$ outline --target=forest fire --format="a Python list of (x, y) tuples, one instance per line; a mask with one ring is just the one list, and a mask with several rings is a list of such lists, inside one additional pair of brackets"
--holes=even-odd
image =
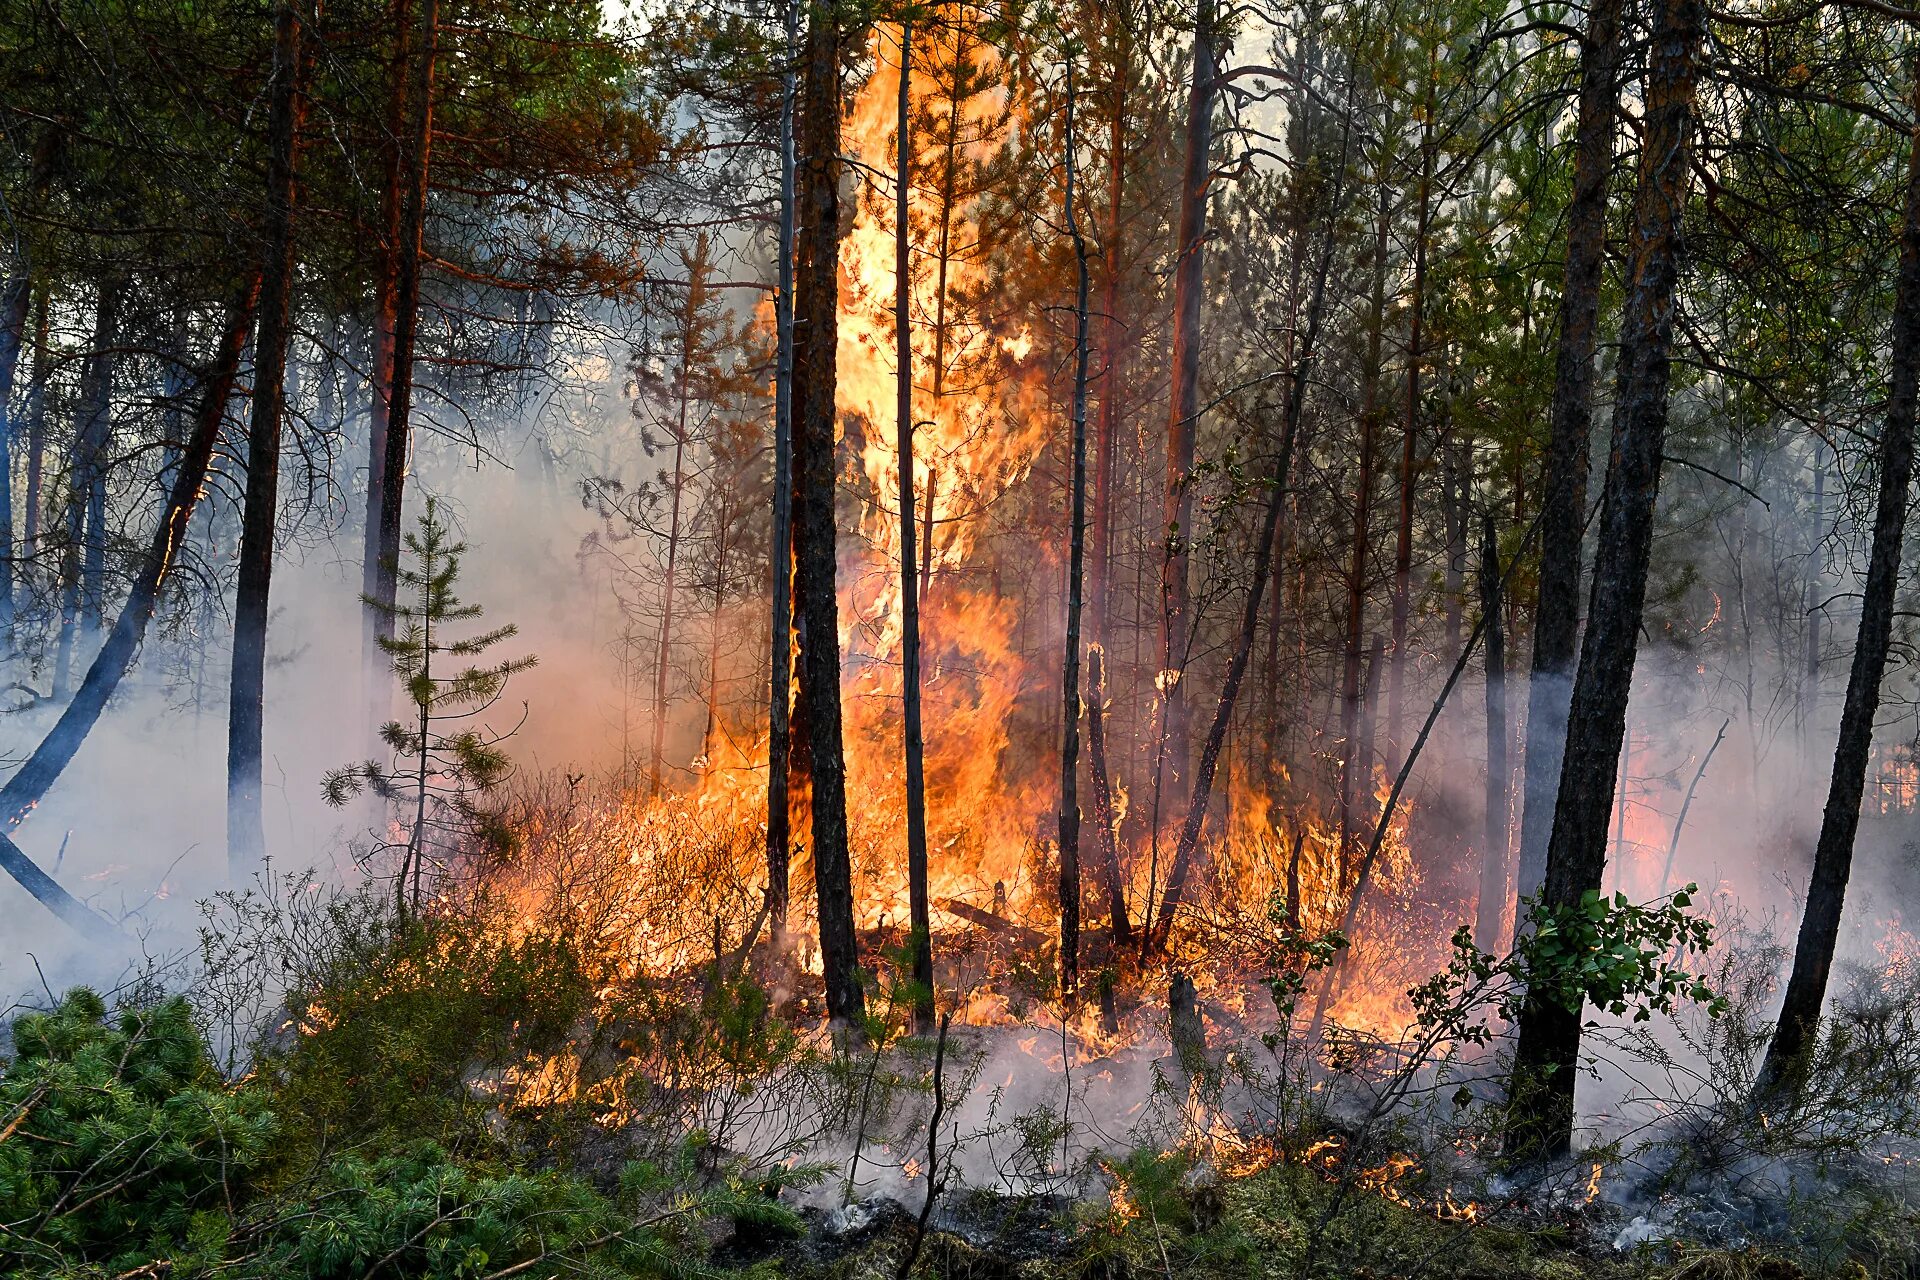
[(38, 906), (12, 935), (17, 1017), (0, 1034), (0, 1272), (69, 1275), (527, 1275), (1254, 1276), (1719, 1273), (1698, 1250), (1741, 1250), (1728, 1272), (1920, 1268), (1920, 1097), (1920, 873), (1904, 846), (1920, 794), (1912, 615), (1900, 607), (1920, 396), (1920, 178), (1911, 15), (1876, 4), (1592, 0), (1563, 14), (1437, 3), (911, 4), (599, 0), (271, 0), (265, 7), (22, 0), (0, 24), (0, 726), (0, 870)]

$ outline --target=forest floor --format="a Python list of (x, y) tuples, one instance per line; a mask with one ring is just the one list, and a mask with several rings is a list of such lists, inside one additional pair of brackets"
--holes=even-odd
[[(1124, 1207), (1010, 1198), (983, 1192), (963, 1193), (933, 1215), (920, 1246), (916, 1273), (951, 1280), (1118, 1280), (1153, 1277), (1225, 1280), (1311, 1276), (1347, 1280), (1499, 1280), (1510, 1276), (1544, 1280), (1791, 1280), (1795, 1277), (1909, 1275), (1919, 1257), (1910, 1222), (1876, 1245), (1822, 1256), (1744, 1241), (1738, 1232), (1718, 1232), (1715, 1244), (1665, 1235), (1641, 1215), (1602, 1200), (1548, 1216), (1527, 1215), (1505, 1225), (1443, 1220), (1375, 1195), (1356, 1195), (1334, 1208), (1335, 1186), (1298, 1167), (1275, 1166), (1246, 1176), (1192, 1182)], [(769, 1265), (795, 1280), (896, 1280), (914, 1251), (919, 1207), (878, 1198), (840, 1209), (804, 1213), (805, 1234), (767, 1237), (737, 1235), (717, 1249), (713, 1262), (730, 1269)]]

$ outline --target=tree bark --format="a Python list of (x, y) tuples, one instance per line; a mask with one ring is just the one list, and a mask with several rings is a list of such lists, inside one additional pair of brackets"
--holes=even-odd
[(1385, 313), (1386, 258), (1390, 231), (1390, 207), (1385, 186), (1379, 188), (1366, 351), (1361, 376), (1360, 445), (1352, 519), (1350, 562), (1347, 577), (1342, 676), (1341, 680), (1342, 740), (1340, 811), (1339, 880), (1344, 889), (1351, 866), (1356, 773), (1360, 767), (1362, 643), (1369, 555), (1370, 521), (1376, 465), (1378, 415)]
[(898, 570), (901, 593), (901, 643), (906, 825), (910, 910), (910, 946), (914, 1020), (922, 1034), (932, 1030), (934, 1017), (934, 975), (931, 943), (921, 691), (918, 574), (920, 566), (915, 548), (915, 509), (913, 389), (909, 205), (912, 149), (911, 114), (912, 23), (903, 21), (900, 27), (900, 62), (897, 102), (897, 162), (895, 192), (895, 314), (897, 405), (896, 438), (898, 465), (900, 544)]
[(1116, 947), (1129, 943), (1131, 934), (1115, 829), (1111, 771), (1105, 740), (1105, 650), (1110, 634), (1110, 586), (1117, 434), (1120, 428), (1119, 373), (1124, 354), (1123, 327), (1120, 316), (1121, 247), (1125, 177), (1127, 87), (1130, 79), (1131, 19), (1123, 4), (1112, 19), (1119, 46), (1114, 58), (1108, 126), (1107, 231), (1103, 254), (1101, 390), (1096, 432), (1092, 517), (1087, 569), (1088, 617), (1091, 635), (1088, 650), (1088, 770), (1096, 832), (1095, 865), (1107, 903), (1111, 938)]
[(304, 110), (302, 29), (296, 0), (281, 0), (277, 7), (269, 108), (267, 190), (262, 233), (264, 248), (237, 581), (229, 708), (227, 826), (229, 879), (241, 883), (260, 863), (266, 853), (262, 808), (264, 681), (271, 580), (278, 509), (278, 487), (295, 264), (293, 226), (296, 205), (299, 138)]
[(62, 628), (70, 633), (74, 618), (88, 635), (98, 634), (104, 619), (106, 539), (106, 495), (108, 456), (113, 431), (111, 389), (122, 286), (118, 280), (108, 280), (100, 286), (92, 343), (82, 377), (80, 409), (76, 419), (72, 475), (73, 491), (69, 512), (69, 532), (80, 553), (79, 572), (69, 596), (72, 604)]
[(389, 695), (384, 657), (377, 638), (390, 633), (390, 615), (370, 602), (392, 597), (381, 595), (383, 544), (381, 538), (395, 382), (395, 352), (403, 223), (406, 204), (409, 70), (413, 20), (412, 0), (389, 0), (392, 53), (387, 65), (388, 91), (384, 180), (381, 194), (380, 253), (376, 271), (369, 365), (369, 449), (362, 552), (362, 669), (368, 730), (375, 731), (385, 722)]
[(25, 464), (24, 554), (31, 555), (39, 549), (41, 528), (44, 469), (46, 446), (46, 411), (49, 351), (48, 336), (48, 293), (44, 283), (39, 289), (34, 309), (33, 370), (28, 389), (26, 411), (27, 454)]
[(1160, 640), (1163, 694), (1156, 788), (1165, 787), (1170, 772), (1175, 800), (1189, 784), (1190, 749), (1188, 715), (1183, 675), (1191, 639), (1189, 549), (1194, 535), (1192, 477), (1199, 406), (1199, 364), (1214, 102), (1216, 91), (1215, 0), (1199, 0), (1196, 11), (1186, 117), (1175, 268), (1166, 482), (1162, 526), (1166, 546), (1162, 561)]
[(855, 1024), (863, 1013), (847, 828), (836, 588), (836, 375), (841, 107), (839, 76), (841, 37), (836, 8), (823, 2), (811, 8), (802, 68), (801, 139), (797, 218), (799, 246), (795, 307), (793, 452), (796, 560), (795, 595), (801, 630), (801, 672), (808, 719), (811, 824), (821, 952), (829, 1018), (843, 1025)]
[[(1629, 283), (1622, 321), (1613, 438), (1603, 497), (1587, 633), (1576, 674), (1545, 874), (1544, 904), (1554, 912), (1573, 910), (1603, 883), (1609, 817), (1642, 618), (1667, 418), (1674, 299), (1689, 173), (1703, 11), (1699, 0), (1661, 0), (1651, 41), (1644, 133), (1629, 258)], [(1582, 1009), (1536, 993), (1527, 999), (1518, 1021), (1513, 1090), (1521, 1103), (1505, 1138), (1516, 1155), (1554, 1157), (1571, 1148)]]
[(1499, 956), (1506, 953), (1504, 917), (1508, 903), (1510, 807), (1504, 640), (1501, 622), (1503, 597), (1497, 533), (1490, 510), (1483, 519), (1479, 588), (1481, 609), (1485, 618), (1485, 692), (1486, 736), (1485, 830), (1474, 940), (1481, 950)]
[(680, 363), (677, 391), (667, 545), (658, 639), (653, 672), (653, 717), (649, 772), (649, 795), (658, 796), (664, 788), (665, 738), (668, 719), (672, 634), (675, 621), (678, 572), (689, 409), (692, 396), (691, 376), (700, 306), (704, 299), (708, 266), (706, 237), (702, 234), (692, 263), (683, 306)]
[(1078, 220), (1076, 174), (1075, 88), (1073, 54), (1067, 53), (1065, 71), (1065, 136), (1063, 145), (1065, 215), (1076, 266), (1074, 370), (1071, 418), (1071, 475), (1067, 611), (1062, 683), (1064, 729), (1061, 758), (1061, 797), (1058, 811), (1061, 993), (1064, 1005), (1076, 1004), (1079, 992), (1079, 942), (1081, 881), (1079, 851), (1080, 814), (1077, 787), (1080, 711), (1079, 671), (1086, 514), (1086, 417), (1088, 392), (1090, 283), (1087, 245)]
[(1257, 542), (1253, 572), (1235, 646), (1206, 739), (1163, 895), (1157, 928), (1152, 923), (1152, 903), (1146, 912), (1146, 944), (1151, 948), (1163, 947), (1183, 898), (1199, 844), (1220, 755), (1258, 631), (1262, 599), (1269, 580), (1284, 570), (1275, 561), (1283, 544), (1277, 533), (1287, 501), (1292, 461), (1302, 419), (1309, 375), (1317, 355), (1335, 238), (1332, 219), (1341, 202), (1337, 199), (1324, 236), (1302, 338), (1294, 351), (1282, 421), (1261, 532)]
[(1617, 81), (1621, 56), (1622, 0), (1593, 0), (1584, 37), (1564, 280), (1560, 299), (1559, 332), (1544, 491), (1539, 578), (1527, 708), (1518, 898), (1537, 896), (1542, 883), (1563, 750), (1578, 637), (1582, 547), (1586, 510), (1598, 305), (1605, 251), (1608, 187), (1613, 158)]
[(1400, 751), (1411, 605), (1412, 560), (1418, 435), (1422, 402), (1422, 377), (1424, 314), (1434, 157), (1433, 135), (1438, 44), (1430, 52), (1419, 152), (1420, 157), (1409, 308), (1405, 404), (1403, 413), (1391, 624), (1392, 659), (1387, 714), (1388, 748), (1397, 755)]
[[(1829, 790), (1791, 970), (1777, 1025), (1756, 1086), (1762, 1097), (1796, 1081), (1813, 1049), (1839, 932), (1892, 625), (1913, 466), (1916, 400), (1920, 398), (1920, 126), (1915, 127), (1910, 155), (1891, 335), (1887, 418), (1880, 443), (1879, 490), (1860, 621), (1842, 713)], [(1915, 60), (1914, 104), (1920, 108), (1920, 59)]]
[(9, 650), (15, 607), (15, 567), (12, 442), (16, 434), (10, 409), (20, 355), (23, 345), (32, 287), (24, 269), (0, 287), (0, 656)]
[(393, 346), (387, 421), (380, 473), (374, 590), (375, 633), (379, 638), (392, 639), (407, 462), (409, 454), (419, 310), (423, 230), (430, 185), (434, 79), (439, 37), (439, 0), (421, 0), (418, 47), (410, 69), (413, 74), (406, 134), (395, 268)]
[(777, 946), (784, 946), (790, 902), (790, 773), (792, 752), (790, 717), (792, 690), (792, 422), (794, 379), (794, 314), (796, 194), (795, 139), (800, 0), (785, 0), (781, 114), (779, 120), (781, 180), (777, 258), (778, 286), (775, 299), (776, 342), (773, 513), (770, 555), (771, 603), (768, 706), (769, 718), (766, 857), (768, 877), (767, 896), (770, 923)]

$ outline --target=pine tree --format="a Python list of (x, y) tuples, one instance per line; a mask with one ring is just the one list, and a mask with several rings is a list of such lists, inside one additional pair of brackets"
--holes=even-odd
[(473, 663), (444, 674), (441, 659), (473, 659), (518, 633), (512, 623), (457, 640), (443, 633), (449, 625), (480, 618), (482, 607), (462, 601), (455, 590), (467, 544), (455, 540), (434, 499), (429, 498), (416, 530), (403, 540), (412, 562), (391, 567), (400, 590), (393, 605), (365, 602), (385, 612), (393, 634), (379, 640), (412, 710), (411, 724), (391, 720), (380, 734), (392, 753), (391, 763), (369, 760), (328, 773), (322, 788), (326, 801), (337, 808), (365, 791), (411, 815), (399, 825), (403, 837), (384, 840), (372, 853), (399, 852), (394, 901), (402, 914), (418, 909), (425, 866), (432, 859), (439, 865), (466, 840), (499, 847), (508, 837), (485, 802), (511, 772), (511, 762), (501, 745), (514, 731), (497, 732), (478, 718), (499, 702), (512, 675), (534, 666), (533, 655), (485, 665)]

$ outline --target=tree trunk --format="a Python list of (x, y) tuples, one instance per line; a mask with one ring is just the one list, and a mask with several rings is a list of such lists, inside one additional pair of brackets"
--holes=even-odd
[(660, 618), (660, 632), (656, 648), (653, 678), (653, 717), (649, 775), (649, 795), (658, 796), (664, 788), (664, 750), (669, 708), (669, 679), (681, 535), (682, 500), (685, 486), (684, 457), (687, 441), (691, 370), (699, 306), (702, 300), (706, 269), (706, 242), (703, 235), (688, 284), (682, 318), (681, 355), (677, 393), (667, 547)]
[[(1700, 0), (1661, 0), (1651, 41), (1645, 128), (1629, 259), (1629, 281), (1622, 322), (1613, 439), (1603, 498), (1588, 624), (1575, 681), (1547, 860), (1543, 901), (1550, 911), (1571, 911), (1603, 883), (1609, 816), (1643, 611), (1667, 417), (1674, 296), (1690, 165), (1694, 99), (1703, 21)], [(1538, 995), (1527, 998), (1518, 1022), (1513, 1091), (1521, 1104), (1507, 1133), (1508, 1149), (1523, 1156), (1558, 1156), (1570, 1149), (1581, 1032), (1581, 1008)]]
[(1518, 898), (1537, 896), (1542, 883), (1563, 750), (1578, 637), (1582, 544), (1585, 524), (1599, 292), (1605, 252), (1608, 186), (1613, 159), (1617, 80), (1621, 55), (1622, 0), (1593, 0), (1584, 39), (1571, 195), (1568, 210), (1568, 247), (1559, 318), (1559, 334), (1541, 522), (1539, 580), (1527, 708)]
[(1361, 732), (1362, 640), (1367, 582), (1371, 510), (1375, 477), (1378, 416), (1385, 309), (1386, 259), (1390, 229), (1390, 207), (1385, 186), (1379, 188), (1366, 351), (1361, 375), (1360, 446), (1352, 520), (1351, 559), (1347, 577), (1342, 678), (1341, 682), (1342, 740), (1340, 815), (1339, 882), (1344, 890), (1351, 865), (1356, 772), (1364, 765), (1358, 758)]
[(380, 212), (380, 252), (376, 271), (369, 365), (369, 446), (362, 557), (362, 670), (368, 728), (375, 731), (385, 722), (390, 694), (384, 659), (377, 637), (390, 634), (390, 615), (369, 602), (392, 597), (382, 595), (382, 533), (395, 383), (395, 345), (408, 173), (407, 148), (409, 73), (413, 20), (412, 0), (389, 0), (392, 52), (388, 61), (387, 142)]
[(262, 803), (264, 672), (278, 502), (279, 457), (282, 439), (294, 269), (293, 227), (300, 129), (304, 111), (302, 30), (296, 0), (280, 0), (276, 18), (268, 129), (267, 195), (262, 230), (264, 251), (246, 466), (245, 497), (239, 553), (229, 707), (228, 774), (228, 872), (231, 881), (242, 882), (266, 856)]
[(1111, 770), (1105, 742), (1105, 650), (1110, 634), (1110, 588), (1117, 433), (1120, 429), (1119, 394), (1124, 328), (1120, 316), (1120, 287), (1126, 140), (1126, 112), (1131, 26), (1124, 11), (1113, 21), (1120, 48), (1115, 55), (1108, 129), (1107, 233), (1104, 254), (1101, 391), (1096, 435), (1092, 518), (1087, 580), (1090, 637), (1088, 663), (1088, 769), (1096, 831), (1095, 864), (1107, 902), (1111, 940), (1118, 947), (1132, 938), (1115, 831)]
[(801, 672), (808, 720), (811, 823), (821, 950), (829, 1018), (843, 1025), (855, 1023), (865, 1010), (859, 976), (845, 791), (836, 587), (836, 368), (841, 106), (839, 78), (841, 35), (833, 8), (817, 4), (810, 11), (803, 66), (800, 161), (797, 220), (799, 244), (795, 315), (793, 452), (796, 560), (795, 595), (801, 630)]
[(1438, 44), (1431, 48), (1422, 123), (1409, 314), (1405, 402), (1402, 429), (1391, 627), (1392, 659), (1387, 715), (1388, 748), (1397, 755), (1400, 751), (1411, 605), (1411, 580), (1418, 434), (1422, 402), (1421, 397), (1425, 295), (1434, 157), (1433, 132)]
[(1192, 478), (1199, 404), (1200, 333), (1212, 142), (1212, 111), (1217, 88), (1215, 76), (1215, 10), (1213, 0), (1198, 0), (1186, 115), (1175, 268), (1166, 485), (1164, 496), (1161, 627), (1162, 710), (1155, 792), (1165, 786), (1170, 772), (1175, 800), (1189, 784), (1190, 741), (1184, 680), (1177, 673), (1184, 673), (1191, 641), (1189, 550), (1194, 536)]
[(434, 79), (439, 37), (439, 0), (421, 0), (418, 48), (413, 60), (410, 117), (404, 137), (403, 181), (395, 266), (393, 352), (380, 476), (374, 588), (375, 633), (379, 638), (392, 638), (411, 418), (419, 312), (423, 230), (430, 182)]
[[(258, 285), (257, 275), (242, 296), (230, 307), (216, 359), (205, 383), (193, 433), (182, 455), (165, 508), (118, 619), (75, 694), (28, 760), (0, 790), (0, 824), (14, 829), (49, 790), (74, 757), (134, 659), (168, 571), (172, 567), (205, 483), (252, 319)], [(62, 919), (85, 930), (106, 929), (102, 921), (53, 882), (9, 840), (0, 835), (0, 864)]]
[(913, 1014), (920, 1032), (931, 1031), (934, 1018), (934, 974), (931, 944), (921, 692), (919, 606), (917, 576), (920, 567), (915, 548), (915, 493), (909, 201), (911, 177), (911, 101), (912, 23), (903, 21), (900, 28), (900, 62), (897, 104), (897, 126), (895, 303), (897, 408), (896, 435), (899, 493), (902, 688), (907, 850), (910, 902), (911, 974), (914, 985)]
[(1146, 913), (1147, 946), (1163, 946), (1182, 901), (1204, 824), (1219, 759), (1258, 630), (1262, 599), (1269, 579), (1284, 570), (1274, 562), (1282, 543), (1277, 533), (1288, 498), (1288, 482), (1303, 413), (1308, 380), (1318, 349), (1335, 237), (1331, 218), (1322, 242), (1312, 298), (1308, 306), (1302, 339), (1294, 350), (1278, 445), (1268, 482), (1269, 491), (1250, 584), (1237, 639), (1203, 749), (1167, 881), (1157, 928), (1152, 927), (1152, 903)]
[(785, 0), (782, 93), (779, 129), (781, 180), (777, 256), (778, 286), (775, 301), (776, 342), (773, 513), (770, 554), (771, 616), (769, 647), (769, 722), (766, 842), (768, 914), (776, 945), (784, 947), (790, 900), (790, 804), (792, 658), (792, 422), (794, 379), (794, 313), (796, 192), (795, 153), (799, 0)]
[(1063, 1004), (1070, 1006), (1078, 1000), (1081, 878), (1079, 860), (1080, 813), (1077, 790), (1080, 710), (1079, 669), (1086, 514), (1086, 418), (1088, 383), (1090, 282), (1087, 245), (1080, 228), (1076, 203), (1076, 169), (1075, 94), (1073, 54), (1067, 53), (1065, 70), (1064, 209), (1076, 267), (1074, 377), (1072, 394), (1070, 515), (1066, 629), (1062, 683), (1064, 728), (1061, 757), (1061, 796), (1058, 814), (1061, 990)]
[(44, 283), (39, 289), (35, 306), (33, 347), (34, 363), (27, 396), (26, 415), (27, 454), (25, 464), (24, 554), (33, 555), (39, 548), (42, 514), (44, 467), (46, 448), (46, 411), (49, 351), (48, 336), (48, 294)]
[(15, 608), (14, 568), (15, 564), (12, 443), (16, 435), (10, 408), (32, 292), (31, 281), (23, 269), (0, 287), (0, 657), (9, 651)]
[[(1887, 418), (1880, 444), (1878, 498), (1860, 621), (1842, 714), (1829, 791), (1791, 970), (1775, 1034), (1769, 1046), (1757, 1087), (1762, 1096), (1794, 1081), (1813, 1048), (1838, 936), (1891, 631), (1912, 472), (1916, 400), (1920, 398), (1920, 129), (1915, 130), (1910, 157), (1891, 335)], [(1914, 102), (1920, 107), (1920, 59), (1916, 59)]]
[(81, 401), (75, 429), (72, 502), (69, 508), (69, 533), (80, 549), (79, 572), (69, 617), (76, 617), (89, 637), (99, 633), (104, 617), (106, 538), (106, 496), (107, 470), (113, 426), (111, 388), (122, 286), (117, 280), (101, 284), (90, 353), (82, 377)]
[(1508, 904), (1510, 807), (1504, 640), (1501, 623), (1502, 595), (1497, 533), (1490, 510), (1484, 515), (1479, 579), (1480, 605), (1485, 619), (1485, 694), (1487, 770), (1485, 788), (1485, 835), (1476, 916), (1475, 941), (1480, 950), (1498, 955), (1506, 954), (1504, 916)]

